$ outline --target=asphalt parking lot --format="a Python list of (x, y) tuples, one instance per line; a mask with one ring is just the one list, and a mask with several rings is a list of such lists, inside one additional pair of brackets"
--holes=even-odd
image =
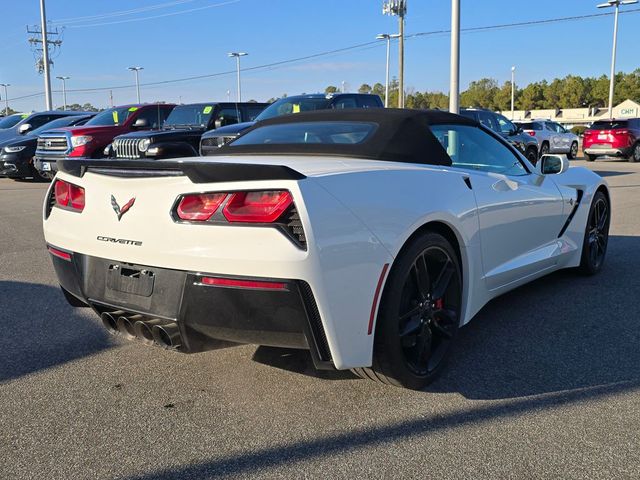
[(306, 353), (244, 346), (187, 356), (121, 340), (108, 334), (91, 311), (69, 307), (61, 295), (43, 241), (40, 212), (46, 184), (0, 180), (0, 479), (61, 479), (112, 478), (124, 479), (237, 477), (304, 478), (640, 478), (640, 178), (640, 165), (607, 159), (593, 164), (575, 161), (604, 175), (610, 184), (614, 211), (607, 263), (601, 275), (587, 278), (561, 271), (490, 302), (462, 332), (447, 373), (425, 392), (406, 391), (359, 379), (347, 372), (315, 372)]

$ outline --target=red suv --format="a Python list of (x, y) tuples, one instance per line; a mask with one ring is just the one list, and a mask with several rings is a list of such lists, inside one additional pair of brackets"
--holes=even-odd
[(585, 156), (588, 161), (593, 161), (599, 156), (607, 155), (626, 158), (631, 162), (640, 162), (640, 118), (633, 119), (607, 120), (596, 121), (584, 132), (583, 149)]
[(116, 136), (134, 131), (160, 129), (175, 105), (171, 104), (145, 104), (143, 105), (126, 105), (113, 108), (102, 111), (82, 126), (56, 129), (44, 133), (38, 137), (34, 166), (43, 177), (53, 178), (57, 170), (57, 160), (67, 158), (99, 158), (104, 156), (104, 150), (113, 140)]

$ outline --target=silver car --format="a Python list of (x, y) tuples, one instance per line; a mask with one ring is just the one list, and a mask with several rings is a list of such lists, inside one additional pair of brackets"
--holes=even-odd
[(576, 158), (578, 151), (578, 136), (570, 132), (558, 123), (548, 120), (532, 120), (528, 121), (515, 122), (519, 127), (531, 136), (535, 137), (538, 143), (540, 156), (550, 153), (565, 153), (570, 160)]

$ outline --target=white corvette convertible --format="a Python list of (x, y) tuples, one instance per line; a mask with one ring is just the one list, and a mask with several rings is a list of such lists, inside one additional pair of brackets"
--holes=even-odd
[(127, 337), (189, 353), (213, 349), (223, 341), (308, 349), (318, 369), (352, 369), (362, 377), (410, 388), (421, 389), (438, 374), (451, 350), (458, 328), (468, 322), (491, 298), (558, 269), (573, 267), (589, 275), (601, 270), (606, 253), (611, 209), (607, 184), (590, 170), (569, 167), (566, 157), (544, 156), (535, 168), (503, 139), (469, 119), (438, 111), (380, 110), (306, 112), (264, 121), (210, 157), (173, 160), (63, 160), (44, 204), (44, 234), (65, 297), (75, 306), (88, 305), (100, 315), (106, 327)]

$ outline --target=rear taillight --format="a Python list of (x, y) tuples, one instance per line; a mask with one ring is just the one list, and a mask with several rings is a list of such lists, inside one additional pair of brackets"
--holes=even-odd
[(254, 289), (265, 290), (287, 290), (287, 284), (282, 282), (255, 280), (233, 279), (229, 278), (207, 277), (201, 277), (201, 283), (205, 285), (234, 288)]
[(535, 136), (535, 131), (533, 130), (524, 130), (525, 132), (526, 133), (530, 135), (531, 136)]
[(56, 180), (54, 185), (55, 205), (62, 208), (69, 209), (80, 212), (82, 212), (85, 206), (85, 192), (84, 188), (72, 184), (61, 180)]
[(616, 135), (628, 135), (629, 133), (629, 131), (627, 130), (613, 130), (612, 133)]
[(57, 257), (67, 261), (71, 261), (71, 257), (72, 257), (71, 253), (66, 252), (50, 246), (48, 246), (48, 251), (53, 255)]
[(269, 191), (261, 191), (239, 192), (234, 193), (223, 209), (223, 213), (226, 219), (230, 222), (265, 223), (271, 223), (276, 221), (292, 205), (293, 201), (291, 194), (287, 191), (275, 190)]
[(228, 195), (225, 193), (206, 193), (204, 194), (192, 194), (183, 196), (178, 204), (176, 212), (178, 217), (183, 220), (198, 221), (206, 221), (210, 219)]

